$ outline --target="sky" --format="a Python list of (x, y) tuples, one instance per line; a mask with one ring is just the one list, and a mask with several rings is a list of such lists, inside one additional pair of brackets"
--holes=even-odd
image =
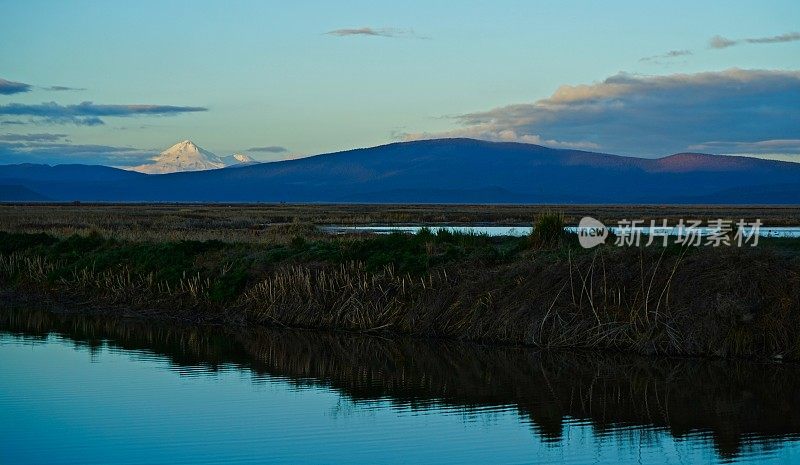
[(800, 3), (795, 0), (702, 2), (580, 1), (407, 1), (403, 2), (213, 1), (0, 1), (0, 163), (94, 163), (118, 166), (137, 165), (180, 140), (188, 139), (222, 157), (240, 151), (264, 162), (419, 138), (464, 137), (523, 142), (655, 158), (683, 151), (754, 155), (800, 161)]

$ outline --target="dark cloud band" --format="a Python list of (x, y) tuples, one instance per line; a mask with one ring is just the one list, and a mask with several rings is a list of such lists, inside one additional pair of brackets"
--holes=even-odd
[(87, 90), (85, 88), (81, 88), (62, 86), (48, 86), (50, 87), (45, 87), (44, 90), (51, 91), (83, 91)]
[(35, 88), (47, 91), (80, 91), (87, 90), (84, 88), (80, 88), (56, 85), (55, 86), (35, 87), (33, 85), (25, 83), (11, 81), (0, 78), (0, 94), (5, 95), (10, 95), (20, 93), (29, 92)]
[(100, 164), (110, 166), (128, 167), (144, 163), (153, 156), (153, 151), (144, 150), (130, 147), (126, 147), (86, 144), (73, 144), (43, 140), (36, 141), (28, 140), (4, 141), (0, 139), (0, 164), (27, 163), (58, 164), (68, 163), (89, 164)]
[(66, 139), (68, 136), (65, 134), (39, 133), (33, 134), (0, 134), (0, 141), (29, 142), (52, 142)]
[(71, 124), (91, 126), (104, 124), (102, 117), (126, 117), (146, 115), (156, 115), (160, 116), (171, 115), (193, 112), (203, 112), (208, 110), (204, 107), (173, 106), (165, 105), (104, 105), (85, 102), (75, 105), (62, 106), (54, 102), (31, 105), (14, 103), (0, 106), (0, 116), (26, 116), (57, 124)]
[(5, 95), (10, 95), (20, 93), (28, 92), (31, 90), (32, 86), (29, 84), (11, 81), (0, 78), (0, 94)]
[(246, 150), (248, 152), (274, 153), (283, 153), (288, 151), (288, 149), (284, 147), (280, 146), (266, 146), (262, 147), (253, 147)]

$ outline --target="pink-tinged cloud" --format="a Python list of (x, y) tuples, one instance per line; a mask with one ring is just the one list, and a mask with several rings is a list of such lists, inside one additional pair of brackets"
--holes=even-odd
[(608, 152), (645, 156), (657, 156), (682, 151), (707, 141), (738, 142), (799, 139), (800, 133), (800, 71), (779, 71), (730, 69), (725, 71), (657, 76), (644, 76), (621, 73), (594, 84), (559, 87), (551, 96), (532, 103), (515, 104), (480, 112), (459, 115), (453, 119), (460, 127), (444, 133), (412, 134), (406, 138), (463, 136), (495, 140), (514, 140), (563, 147), (599, 149)]

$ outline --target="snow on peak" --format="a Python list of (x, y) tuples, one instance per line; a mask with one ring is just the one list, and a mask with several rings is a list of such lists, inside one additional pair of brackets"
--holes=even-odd
[(239, 153), (234, 154), (229, 156), (222, 157), (222, 161), (226, 164), (227, 167), (238, 167), (250, 165), (257, 163), (259, 163), (247, 155)]
[(241, 163), (251, 163), (255, 161), (254, 159), (247, 155), (245, 154), (237, 153), (233, 155), (233, 158), (237, 161)]
[(153, 158), (151, 163), (141, 165), (131, 168), (132, 170), (151, 174), (161, 174), (177, 172), (206, 170), (222, 168), (227, 165), (222, 159), (213, 153), (199, 147), (190, 140), (184, 140), (172, 146)]
[(135, 171), (151, 174), (164, 174), (168, 173), (217, 169), (232, 166), (249, 165), (257, 162), (247, 155), (239, 153), (230, 156), (220, 157), (213, 153), (198, 146), (189, 140), (183, 140), (170, 147), (151, 159), (150, 163), (128, 168)]

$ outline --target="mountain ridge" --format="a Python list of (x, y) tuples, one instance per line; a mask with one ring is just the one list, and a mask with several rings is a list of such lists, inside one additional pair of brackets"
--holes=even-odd
[[(22, 179), (15, 175), (13, 183), (56, 200), (247, 202), (318, 202), (527, 203), (689, 203), (697, 201), (720, 203), (800, 203), (800, 163), (708, 154), (683, 153), (652, 159), (567, 149), (556, 149), (530, 144), (482, 141), (471, 139), (437, 139), (387, 144), (375, 147), (360, 148), (296, 159), (237, 166), (235, 170), (219, 169), (152, 175), (141, 174), (99, 187), (102, 182), (74, 182), (66, 177), (48, 185), (32, 174)], [(8, 173), (15, 169), (0, 165), (0, 184), (7, 184)]]

